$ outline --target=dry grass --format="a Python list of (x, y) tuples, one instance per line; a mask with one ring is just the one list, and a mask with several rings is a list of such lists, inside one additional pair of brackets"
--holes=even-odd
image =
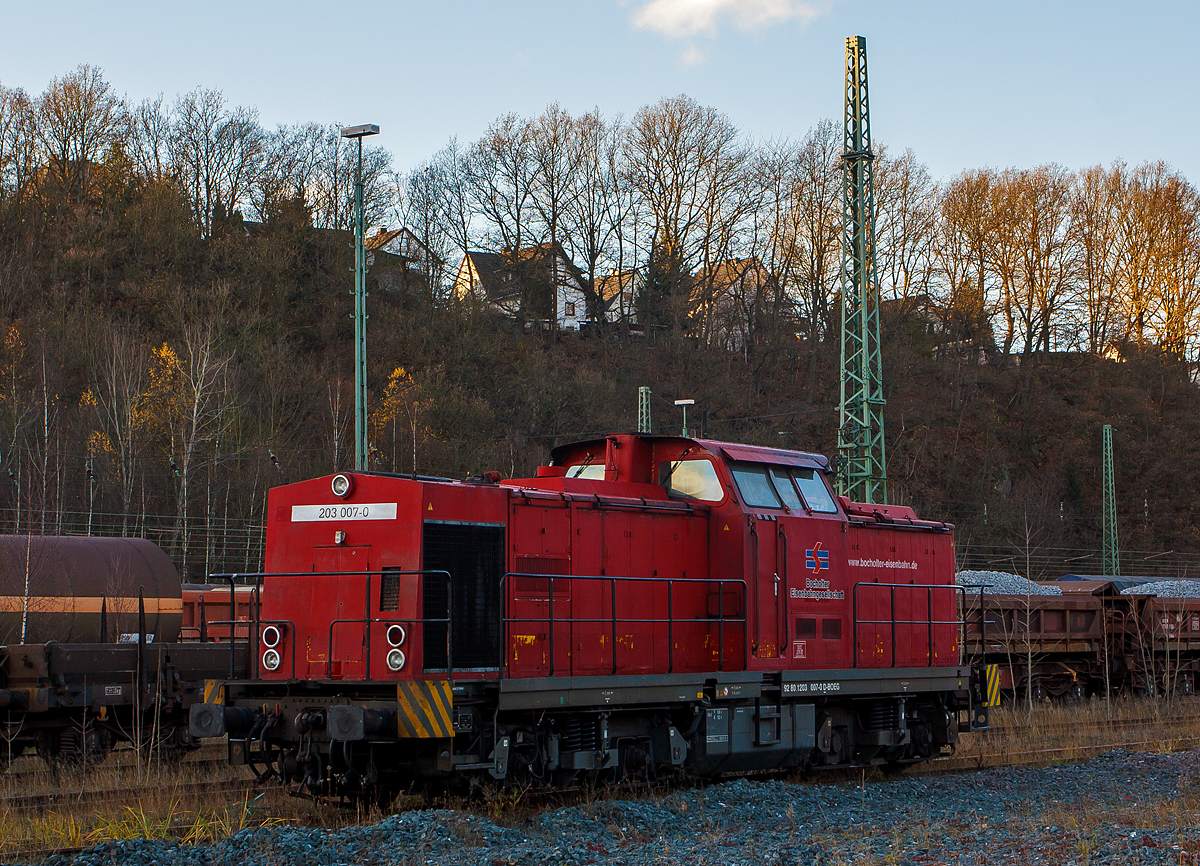
[(1170, 701), (1139, 698), (1121, 698), (1111, 701), (1093, 700), (1072, 704), (1036, 704), (1031, 711), (1023, 704), (991, 710), (991, 729), (983, 733), (962, 735), (955, 755), (965, 766), (974, 761), (983, 766), (993, 766), (1034, 761), (1065, 762), (1088, 758), (1107, 747), (1124, 747), (1155, 751), (1173, 751), (1200, 745), (1200, 698), (1186, 698)]
[[(169, 839), (191, 844), (219, 841), (242, 829), (285, 824), (333, 828), (378, 820), (383, 814), (377, 809), (351, 809), (289, 797), (286, 791), (275, 786), (251, 788), (252, 776), (243, 768), (211, 763), (185, 762), (179, 765), (143, 768), (140, 783), (135, 763), (116, 752), (103, 764), (88, 771), (77, 770), (53, 772), (41, 769), (36, 758), (21, 758), (8, 772), (0, 774), (0, 862), (19, 854), (37, 855), (125, 839)], [(32, 808), (17, 799), (53, 795), (54, 804)]]

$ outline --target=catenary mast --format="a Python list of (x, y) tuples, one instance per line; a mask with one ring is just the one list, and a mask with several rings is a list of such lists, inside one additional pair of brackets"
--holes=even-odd
[(839, 478), (840, 491), (857, 502), (887, 503), (879, 316), (879, 291), (875, 259), (873, 171), (869, 121), (866, 40), (859, 36), (846, 39), (845, 104), (842, 204), (842, 256), (841, 279), (842, 311), (839, 440), (842, 468)]

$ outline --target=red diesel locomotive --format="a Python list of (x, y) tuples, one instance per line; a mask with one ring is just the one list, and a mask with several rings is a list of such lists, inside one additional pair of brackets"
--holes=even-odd
[(270, 495), (260, 606), (251, 631), (255, 676), (223, 682), (219, 701), (193, 706), (190, 731), (197, 737), (229, 736), (231, 758), (313, 792), (353, 791), (378, 783), (409, 784), (422, 778), (474, 778), (564, 784), (580, 773), (651, 777), (673, 768), (700, 774), (797, 766), (897, 765), (926, 759), (955, 744), (959, 731), (986, 727), (977, 671), (963, 663), (951, 525), (919, 520), (908, 507), (856, 504), (831, 492), (826, 458), (812, 454), (672, 436), (627, 434), (558, 447), (535, 478), (500, 481), (494, 473), (459, 481), (352, 472), (275, 488)]

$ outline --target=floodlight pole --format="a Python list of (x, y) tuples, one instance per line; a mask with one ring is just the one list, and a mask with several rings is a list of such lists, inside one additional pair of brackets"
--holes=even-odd
[(341, 134), (343, 138), (357, 139), (357, 158), (355, 174), (355, 240), (354, 244), (355, 254), (354, 314), (355, 324), (355, 469), (365, 472), (368, 468), (366, 358), (366, 330), (365, 285), (366, 265), (364, 227), (362, 161), (362, 140), (365, 136), (379, 134), (379, 126), (372, 124), (364, 124), (359, 126), (343, 128)]
[(683, 422), (682, 437), (688, 437), (688, 429), (686, 421), (687, 406), (694, 405), (695, 401), (694, 399), (681, 399), (674, 401), (675, 405), (682, 407), (683, 417)]

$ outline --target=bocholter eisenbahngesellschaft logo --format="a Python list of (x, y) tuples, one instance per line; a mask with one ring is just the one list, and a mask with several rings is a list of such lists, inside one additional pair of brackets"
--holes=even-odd
[(821, 549), (822, 543), (818, 541), (812, 549), (806, 549), (806, 567), (815, 574), (822, 570), (827, 570), (829, 567), (829, 552)]

